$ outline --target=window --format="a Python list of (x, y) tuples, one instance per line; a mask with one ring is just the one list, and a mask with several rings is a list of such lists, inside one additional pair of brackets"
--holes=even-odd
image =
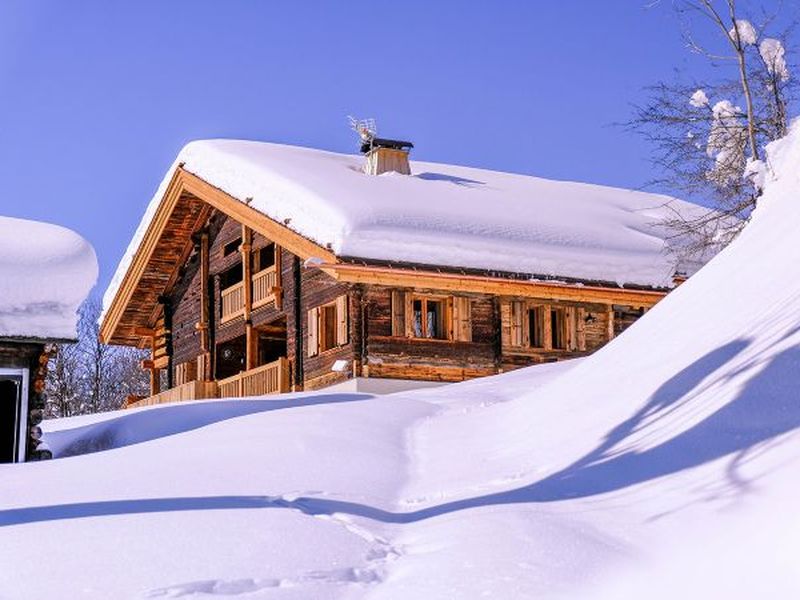
[(418, 295), (406, 290), (397, 289), (391, 291), (391, 335), (395, 337), (448, 340), (458, 342), (473, 342), (472, 311), (472, 299), (464, 296), (428, 296)]
[(337, 317), (335, 304), (332, 304), (321, 307), (320, 312), (320, 329), (319, 350), (322, 352), (334, 348), (337, 344)]
[(238, 252), (242, 243), (242, 238), (238, 238), (226, 244), (223, 248), (223, 256), (227, 257), (228, 256), (236, 252)]
[(257, 273), (275, 265), (275, 246), (273, 242), (255, 251), (252, 254), (253, 273)]
[(446, 339), (446, 333), (444, 325), (444, 304), (442, 300), (426, 298), (415, 298), (412, 303), (413, 318), (412, 319), (412, 329), (413, 337), (433, 339)]
[(533, 307), (528, 309), (528, 322), (529, 342), (531, 347), (536, 348), (544, 348), (544, 311), (542, 307)]
[(551, 323), (551, 347), (554, 349), (566, 349), (566, 323), (565, 314), (563, 309), (551, 309), (550, 313)]
[(349, 340), (348, 331), (348, 297), (344, 294), (331, 303), (309, 310), (307, 326), (308, 330), (307, 353), (309, 357), (317, 355), (322, 352), (347, 344)]
[(220, 284), (220, 289), (224, 290), (233, 286), (239, 283), (243, 280), (243, 273), (242, 264), (238, 262), (238, 264), (219, 274)]
[(586, 347), (585, 309), (581, 307), (539, 304), (529, 300), (506, 300), (500, 302), (502, 344), (504, 348), (525, 350), (530, 349), (548, 351), (555, 350), (584, 351)]

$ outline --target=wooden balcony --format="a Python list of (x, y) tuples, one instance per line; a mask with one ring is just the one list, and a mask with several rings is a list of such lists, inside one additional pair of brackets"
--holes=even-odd
[(277, 285), (277, 275), (276, 268), (274, 265), (252, 275), (252, 303), (254, 308), (267, 304), (275, 299), (275, 292)]
[(265, 395), (289, 392), (289, 367), (288, 360), (282, 357), (275, 361), (218, 381), (218, 394), (220, 398), (230, 398)]
[(236, 398), (284, 393), (289, 391), (289, 360), (282, 357), (275, 361), (218, 381), (191, 381), (149, 397), (126, 402), (125, 408), (132, 408), (159, 404), (163, 404), (194, 400), (220, 398)]
[[(277, 287), (277, 273), (274, 265), (252, 275), (252, 308), (257, 308), (275, 300)], [(221, 319), (223, 323), (245, 314), (246, 303), (245, 282), (240, 282), (221, 291)]]
[(222, 311), (221, 318), (222, 322), (228, 321), (244, 314), (245, 304), (244, 282), (240, 282), (221, 291), (221, 307)]
[(189, 381), (189, 382), (161, 392), (158, 394), (138, 400), (126, 403), (125, 408), (130, 408), (161, 404), (178, 402), (211, 398), (217, 398), (217, 382), (211, 381)]

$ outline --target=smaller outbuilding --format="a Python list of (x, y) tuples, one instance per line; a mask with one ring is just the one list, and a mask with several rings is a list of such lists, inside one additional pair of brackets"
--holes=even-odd
[(41, 440), (40, 424), (45, 406), (44, 387), (48, 360), (57, 343), (75, 341), (77, 337), (77, 311), (96, 281), (98, 272), (97, 260), (92, 246), (83, 238), (71, 230), (51, 224), (0, 216), (0, 464), (50, 458), (52, 454)]

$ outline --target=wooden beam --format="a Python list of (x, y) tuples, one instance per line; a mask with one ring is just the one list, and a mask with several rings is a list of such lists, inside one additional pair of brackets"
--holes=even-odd
[(667, 291), (617, 288), (548, 282), (505, 279), (485, 276), (465, 275), (427, 271), (345, 264), (321, 264), (320, 269), (340, 281), (396, 287), (418, 288), (467, 293), (480, 293), (504, 296), (605, 304), (612, 303), (650, 307), (654, 305), (666, 295)]
[(246, 341), (245, 348), (245, 366), (246, 370), (254, 369), (257, 365), (257, 342), (258, 334), (254, 331), (251, 319), (252, 307), (252, 262), (251, 258), (252, 240), (252, 230), (242, 223), (241, 230), (241, 235), (242, 243), (240, 248), (242, 260), (244, 306), (245, 336)]
[(607, 338), (610, 342), (615, 336), (614, 311), (613, 306), (609, 305), (606, 312), (607, 316)]
[(141, 327), (135, 327), (132, 329), (132, 333), (137, 336), (146, 337), (153, 337), (157, 334), (153, 328)]
[(198, 324), (198, 328), (200, 332), (201, 349), (203, 353), (202, 364), (201, 379), (205, 381), (211, 380), (210, 353), (209, 314), (210, 313), (209, 300), (209, 288), (208, 290), (210, 265), (209, 260), (209, 235), (207, 231), (202, 231), (200, 239), (200, 319)]

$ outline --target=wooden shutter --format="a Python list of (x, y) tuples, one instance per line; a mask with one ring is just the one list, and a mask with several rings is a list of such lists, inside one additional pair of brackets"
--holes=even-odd
[(404, 312), (405, 320), (405, 336), (409, 338), (414, 337), (414, 314), (413, 305), (414, 301), (413, 294), (409, 292), (404, 293), (405, 314)]
[(501, 344), (503, 347), (507, 347), (511, 345), (511, 307), (509, 302), (505, 301), (501, 301), (500, 306), (501, 328)]
[(511, 345), (515, 347), (521, 347), (525, 346), (526, 331), (525, 322), (526, 304), (522, 301), (513, 301), (511, 304)]
[(457, 341), (472, 342), (472, 327), (471, 302), (469, 298), (463, 297), (453, 297), (453, 339)]
[(525, 301), (505, 301), (501, 303), (501, 331), (502, 345), (508, 347), (523, 347), (527, 338), (527, 328), (525, 327), (526, 305)]
[(348, 300), (348, 295), (342, 295), (336, 299), (336, 310), (337, 328), (336, 333), (338, 346), (342, 346), (348, 344), (348, 325), (349, 321)]
[(579, 351), (586, 351), (586, 312), (584, 307), (577, 308), (576, 323), (577, 349)]
[(546, 350), (552, 350), (552, 319), (551, 306), (547, 305), (544, 305), (540, 308), (543, 312), (543, 329), (542, 348)]
[(577, 311), (575, 307), (567, 307), (565, 310), (565, 346), (567, 350), (572, 351), (577, 350), (577, 332), (576, 313)]
[(391, 324), (392, 336), (401, 337), (406, 335), (406, 292), (399, 290), (392, 290), (391, 295)]
[(183, 384), (186, 382), (185, 363), (182, 363), (175, 366), (175, 372), (174, 377), (175, 381), (174, 383), (176, 387)]
[(314, 308), (308, 311), (308, 330), (307, 355), (310, 357), (316, 356), (319, 352), (319, 322), (320, 308)]

